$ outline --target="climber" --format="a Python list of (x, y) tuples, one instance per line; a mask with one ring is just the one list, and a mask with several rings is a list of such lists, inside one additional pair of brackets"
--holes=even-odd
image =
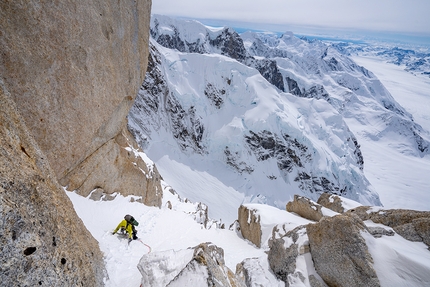
[(125, 219), (121, 221), (113, 232), (112, 234), (115, 234), (119, 229), (122, 234), (125, 234), (123, 233), (127, 232), (129, 236), (129, 241), (128, 239), (129, 244), (132, 240), (134, 240), (138, 239), (137, 235), (136, 237), (137, 231), (135, 228), (136, 225), (137, 227), (139, 223), (135, 220), (133, 216), (127, 214), (124, 218)]

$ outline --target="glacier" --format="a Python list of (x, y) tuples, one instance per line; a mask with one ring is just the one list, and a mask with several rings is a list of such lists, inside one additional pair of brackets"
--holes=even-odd
[(412, 156), (423, 157), (429, 153), (429, 136), (404, 108), (397, 103), (373, 73), (355, 63), (351, 58), (325, 43), (296, 38), (290, 31), (280, 37), (269, 33), (246, 32), (240, 35), (228, 27), (218, 28), (208, 27), (196, 21), (179, 20), (154, 14), (151, 20), (150, 56), (146, 78), (128, 117), (129, 128), (147, 154), (156, 164), (164, 179), (182, 196), (208, 205), (210, 217), (230, 223), (237, 217), (237, 207), (243, 203), (264, 203), (283, 209), (295, 193), (316, 200), (323, 191), (344, 196), (367, 205), (382, 205), (377, 193), (364, 174), (365, 162), (357, 135), (377, 141), (396, 136), (396, 143)]

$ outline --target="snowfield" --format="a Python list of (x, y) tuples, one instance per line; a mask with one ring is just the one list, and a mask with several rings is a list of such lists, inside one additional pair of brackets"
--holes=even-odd
[[(411, 155), (404, 145), (396, 145), (396, 139), (381, 141), (374, 141), (362, 133), (355, 133), (361, 144), (363, 155), (365, 159), (365, 166), (364, 171), (367, 177), (378, 193), (385, 208), (398, 208), (422, 210), (430, 210), (430, 156), (418, 157)], [(415, 122), (421, 125), (426, 132), (430, 133), (430, 78), (406, 72), (403, 68), (374, 57), (354, 56), (353, 60), (367, 68), (377, 76), (392, 95), (408, 112), (412, 114)]]
[[(430, 210), (430, 153), (418, 153), (403, 134), (399, 135), (395, 129), (405, 127), (393, 125), (391, 130), (385, 131), (386, 124), (374, 108), (381, 99), (373, 100), (364, 95), (352, 96), (345, 116), (341, 116), (334, 103), (345, 101), (337, 93), (345, 87), (337, 87), (327, 91), (334, 94), (332, 105), (321, 99), (300, 98), (288, 93), (282, 93), (267, 82), (257, 71), (223, 55), (205, 54), (187, 54), (157, 46), (164, 55), (162, 59), (172, 94), (180, 95), (181, 107), (206, 116), (193, 118), (205, 122), (205, 133), (212, 135), (202, 142), (212, 154), (190, 152), (190, 145), (186, 153), (181, 152), (171, 134), (162, 128), (153, 133), (147, 154), (138, 154), (150, 165), (154, 162), (163, 178), (164, 199), (161, 208), (149, 207), (134, 201), (139, 197), (117, 195), (113, 201), (94, 201), (66, 191), (83, 223), (99, 243), (105, 258), (107, 273), (105, 286), (136, 287), (140, 285), (142, 276), (137, 268), (138, 262), (153, 262), (158, 269), (147, 267), (155, 286), (162, 286), (180, 271), (192, 254), (189, 248), (205, 242), (211, 242), (224, 250), (226, 266), (234, 272), (237, 264), (248, 258), (247, 264), (261, 264), (263, 272), (252, 274), (264, 286), (285, 286), (270, 270), (267, 259), (268, 241), (276, 224), (285, 224), (290, 229), (311, 222), (285, 210), (285, 205), (299, 189), (298, 184), (279, 171), (275, 157), (263, 162), (251, 156), (251, 152), (241, 154), (237, 160), (238, 168), (245, 168), (245, 160), (256, 170), (253, 174), (244, 172), (239, 174), (225, 168), (223, 157), (227, 152), (223, 149), (228, 145), (233, 156), (236, 147), (242, 144), (242, 136), (251, 129), (259, 130), (270, 129), (281, 132), (287, 130), (303, 140), (311, 150), (315, 160), (305, 166), (325, 176), (340, 179), (341, 183), (361, 190), (362, 194), (355, 193), (349, 196), (362, 203), (381, 202), (385, 209), (397, 208), (421, 210)], [(374, 266), (382, 286), (430, 286), (430, 253), (424, 243), (407, 241), (399, 235), (375, 238), (366, 233), (362, 233), (374, 261)], [(374, 79), (367, 84), (389, 98), (389, 93), (400, 104), (398, 112), (412, 115), (414, 123), (421, 125), (424, 139), (430, 139), (430, 80), (407, 72), (399, 67), (377, 58), (354, 55), (353, 60), (376, 75), (383, 85)], [(241, 203), (258, 211), (262, 224), (262, 249), (242, 238), (235, 224)], [(127, 239), (118, 234), (112, 235), (113, 230), (126, 214), (131, 214), (139, 222), (137, 239), (128, 244)], [(222, 109), (208, 108), (203, 97), (207, 79), (229, 96)], [(315, 67), (299, 61), (293, 62), (278, 58), (281, 71), (284, 76), (291, 72), (292, 64), (299, 72), (294, 75), (300, 84), (305, 86), (311, 83), (303, 69)], [(305, 274), (316, 274), (310, 253), (298, 256), (297, 267)], [(351, 133), (357, 138), (364, 160), (364, 170), (354, 161), (355, 147), (344, 141)], [(206, 30), (195, 30), (195, 25), (183, 27), (182, 32), (189, 41), (197, 39), (204, 41)], [(200, 201), (207, 205), (210, 219), (206, 229), (196, 212)], [(338, 81), (364, 93), (360, 83), (353, 76), (344, 81), (339, 77)], [(297, 53), (301, 52), (302, 45), (293, 35), (284, 34), (290, 40), (279, 45), (296, 45)], [(318, 78), (318, 73), (312, 76), (314, 81), (326, 84), (335, 78)], [(355, 207), (360, 203), (344, 198), (344, 206)], [(308, 282), (297, 280), (289, 286), (310, 286)], [(158, 128), (163, 126), (163, 115), (153, 119)], [(169, 35), (176, 35), (174, 30), (163, 25), (162, 30)], [(211, 29), (211, 35), (220, 35), (221, 29)], [(332, 216), (337, 213), (326, 210), (326, 215)], [(182, 199), (169, 191), (172, 187)], [(379, 226), (371, 222), (364, 222), (369, 226)], [(311, 57), (314, 51), (303, 51)], [(286, 182), (292, 188), (284, 191)], [(201, 286), (202, 282), (194, 282), (194, 286)], [(245, 41), (246, 48), (252, 45)], [(299, 240), (306, 241), (306, 235)], [(273, 48), (280, 43), (272, 43)], [(187, 279), (192, 282), (192, 274)], [(218, 228), (223, 224), (225, 229)]]

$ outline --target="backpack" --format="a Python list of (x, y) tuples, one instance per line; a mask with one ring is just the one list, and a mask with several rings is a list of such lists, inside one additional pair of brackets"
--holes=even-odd
[(124, 219), (128, 222), (126, 223), (132, 224), (134, 226), (138, 226), (139, 224), (134, 218), (134, 217), (128, 214), (126, 215), (125, 215)]

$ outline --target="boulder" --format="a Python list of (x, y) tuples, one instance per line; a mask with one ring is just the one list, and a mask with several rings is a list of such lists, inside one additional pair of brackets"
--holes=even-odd
[[(287, 232), (284, 236), (278, 238), (274, 235), (269, 241), (269, 248), (268, 257), (269, 265), (271, 269), (274, 273), (277, 278), (287, 283), (288, 285), (288, 276), (295, 273), (296, 267), (296, 260), (299, 254), (299, 247), (296, 242), (298, 237), (297, 233), (298, 229), (302, 229), (304, 226), (300, 226), (291, 231)], [(274, 232), (278, 228), (274, 227)]]
[(96, 241), (87, 230), (74, 210), (73, 206), (63, 189), (58, 183), (48, 161), (27, 129), (14, 103), (0, 82), (0, 163), (0, 286), (104, 286), (103, 281), (105, 274), (103, 256)]
[(245, 287), (244, 282), (227, 267), (225, 266), (224, 257), (224, 250), (210, 243), (203, 243), (195, 247), (186, 250), (176, 251), (172, 250), (144, 255), (139, 262), (138, 268), (142, 275), (142, 286), (158, 287), (171, 286), (206, 286)]
[(274, 226), (272, 236), (269, 241), (268, 262), (273, 273), (277, 278), (285, 283), (285, 286), (326, 286), (322, 279), (317, 275), (313, 266), (312, 263), (306, 264), (305, 265), (301, 264), (297, 265), (298, 262), (312, 262), (312, 258), (311, 258), (308, 238), (306, 232), (306, 226), (302, 225), (288, 231), (286, 224)]
[(276, 286), (281, 286), (281, 282), (277, 280), (273, 275), (267, 268), (263, 268), (265, 262), (262, 262), (262, 258), (246, 258), (241, 263), (237, 264), (236, 269), (236, 275), (244, 282), (247, 287), (253, 287)]
[(394, 232), (393, 230), (389, 230), (382, 227), (367, 227), (368, 231), (372, 236), (376, 238), (380, 238), (383, 236), (394, 236)]
[(340, 197), (326, 193), (322, 193), (317, 202), (319, 204), (327, 208), (339, 213), (343, 213), (345, 210), (343, 206), (342, 207), (342, 202), (340, 198)]
[(238, 220), (242, 236), (254, 244), (258, 247), (261, 247), (262, 229), (261, 231), (260, 217), (256, 210), (247, 207), (243, 205), (241, 205), (238, 210)]
[(297, 195), (294, 195), (294, 200), (287, 203), (286, 208), (287, 211), (296, 213), (297, 214), (307, 219), (315, 221), (319, 221), (324, 215), (321, 209), (321, 205), (315, 203), (309, 199), (305, 197)]
[(355, 214), (360, 217), (361, 220), (370, 220), (376, 223), (380, 223), (393, 228), (396, 233), (409, 240), (423, 242), (430, 247), (430, 211), (422, 211), (399, 209), (384, 210), (379, 208), (374, 208), (367, 206), (362, 206), (350, 210), (344, 214), (349, 215)]
[(348, 210), (352, 208), (355, 208), (363, 205), (351, 199), (336, 195), (327, 193), (322, 193), (319, 198), (317, 202), (319, 204), (326, 208), (327, 208), (338, 213), (343, 213)]
[(357, 218), (343, 215), (338, 215), (333, 217), (325, 217), (315, 224), (308, 224), (306, 227), (312, 257), (316, 271), (329, 286), (380, 286), (379, 280), (373, 266), (373, 260), (368, 250), (365, 239), (362, 237), (361, 232), (367, 232), (366, 227), (362, 221)]

